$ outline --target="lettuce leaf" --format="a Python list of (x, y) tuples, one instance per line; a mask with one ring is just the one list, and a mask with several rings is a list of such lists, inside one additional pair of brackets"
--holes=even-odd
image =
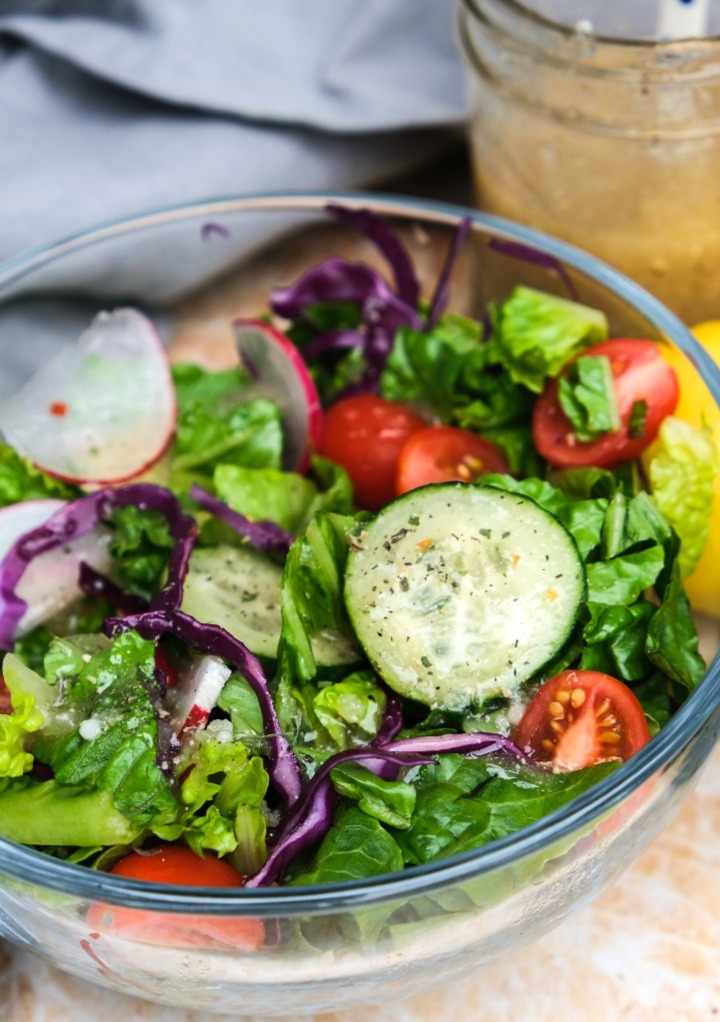
[(579, 441), (591, 441), (607, 432), (619, 430), (620, 421), (609, 358), (605, 356), (586, 355), (579, 357), (568, 365), (565, 372), (558, 380), (558, 399), (564, 413), (574, 428), (574, 433)]
[[(137, 632), (127, 631), (111, 643), (94, 636), (83, 639), (55, 639), (45, 660), (51, 677), (58, 680), (60, 701), (41, 730), (34, 751), (36, 758), (53, 768), (56, 781), (62, 785), (79, 785), (110, 792), (114, 806), (135, 825), (144, 826), (154, 822), (167, 822), (176, 816), (177, 804), (168, 782), (156, 762), (158, 733), (154, 702), (158, 695), (154, 678), (154, 643), (141, 639)], [(70, 729), (53, 727), (54, 718), (69, 718), (72, 723)]]
[(26, 845), (76, 847), (95, 849), (99, 846), (128, 845), (140, 836), (141, 828), (129, 820), (115, 807), (109, 792), (73, 786), (64, 786), (52, 781), (39, 781), (26, 777), (21, 779), (0, 782), (0, 835)]
[(216, 467), (213, 477), (214, 488), (218, 496), (234, 510), (254, 520), (267, 519), (296, 534), (302, 533), (317, 512), (322, 510), (346, 513), (352, 510), (352, 486), (346, 473), (341, 467), (326, 459), (315, 457), (310, 465), (315, 479), (295, 473), (269, 468), (262, 469), (223, 464)]
[(112, 510), (111, 520), (114, 528), (109, 545), (110, 552), (115, 560), (115, 577), (121, 587), (147, 600), (151, 599), (160, 589), (170, 554), (176, 542), (170, 534), (166, 518), (157, 511), (129, 505)]
[(216, 464), (225, 463), (259, 468), (280, 467), (282, 446), (281, 412), (273, 402), (263, 399), (250, 399), (249, 377), (240, 365), (227, 370), (211, 371), (189, 364), (177, 364), (171, 367), (178, 408), (176, 437), (171, 454), (171, 482), (176, 489), (186, 489), (191, 477), (204, 484), (209, 476)]
[(403, 858), (396, 841), (379, 822), (355, 807), (347, 807), (339, 812), (332, 828), (324, 838), (309, 869), (289, 881), (291, 885), (338, 883), (362, 879), (402, 870)]
[[(42, 712), (37, 708), (35, 696), (18, 684), (18, 670), (13, 671), (12, 663), (4, 666), (4, 679), (10, 693), (13, 710), (11, 714), (0, 714), (0, 778), (19, 777), (32, 768), (34, 757), (27, 747), (27, 736), (37, 732), (42, 726), (44, 719)], [(23, 669), (24, 665), (18, 660), (18, 669)], [(9, 654), (6, 661), (13, 655)]]
[(647, 471), (654, 501), (664, 516), (680, 537), (679, 563), (682, 576), (686, 577), (691, 573), (703, 552), (708, 538), (712, 511), (714, 482), (720, 468), (717, 451), (713, 442), (705, 433), (674, 417), (669, 417), (663, 422), (657, 439), (642, 458)]
[(346, 798), (357, 802), (358, 808), (369, 816), (397, 829), (408, 829), (410, 822), (416, 803), (416, 791), (412, 785), (403, 781), (391, 781), (382, 779), (360, 763), (348, 762), (335, 767), (329, 772), (333, 785), (338, 793)]
[(607, 323), (603, 314), (597, 310), (523, 286), (517, 286), (504, 303), (495, 308), (493, 315), (493, 331), (490, 344), (496, 353), (495, 359), (508, 369), (512, 381), (523, 385), (535, 393), (541, 393), (547, 378), (556, 376), (572, 357), (589, 347), (607, 338)]
[(532, 409), (532, 397), (524, 387), (517, 385), (503, 368), (501, 359), (494, 357), (495, 351), (482, 341), (482, 328), (478, 322), (453, 314), (443, 316), (432, 332), (422, 333), (405, 326), (398, 331), (381, 377), (381, 392), (384, 397), (398, 401), (421, 401), (427, 404), (442, 421), (483, 432), (488, 429), (526, 422)]
[(381, 727), (387, 699), (384, 692), (379, 688), (373, 671), (361, 671), (349, 675), (338, 683), (322, 685), (312, 700), (311, 713), (323, 735), (315, 739), (315, 744), (329, 746), (333, 751), (346, 749), (369, 743)]
[(80, 490), (48, 475), (36, 467), (29, 461), (20, 457), (14, 449), (5, 443), (0, 442), (0, 508), (27, 500), (48, 498), (70, 500), (80, 495)]
[(293, 681), (306, 682), (312, 680), (318, 671), (311, 643), (311, 638), (322, 631), (346, 636), (352, 634), (344, 607), (342, 590), (349, 543), (348, 534), (355, 525), (354, 519), (347, 516), (321, 512), (312, 521), (304, 534), (291, 546), (284, 568), (281, 585), (282, 628), (278, 651), (281, 668)]
[(168, 825), (153, 826), (154, 833), (167, 840), (184, 840), (198, 855), (208, 850), (227, 857), (245, 876), (256, 872), (266, 859), (266, 821), (262, 809), (269, 782), (269, 777), (259, 756), (250, 756), (243, 742), (232, 740), (227, 732), (228, 721), (216, 721), (208, 726), (207, 730), (198, 734), (178, 764), (177, 773), (182, 779), (179, 792), (182, 811), (177, 821)]

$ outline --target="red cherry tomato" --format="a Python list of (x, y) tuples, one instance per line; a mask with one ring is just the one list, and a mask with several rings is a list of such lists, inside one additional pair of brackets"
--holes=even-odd
[(0, 713), (11, 714), (13, 709), (10, 694), (2, 676), (0, 674)]
[[(559, 404), (557, 380), (551, 380), (536, 403), (533, 418), (533, 433), (536, 446), (543, 457), (558, 468), (591, 465), (608, 468), (618, 462), (634, 459), (655, 439), (662, 421), (675, 410), (679, 396), (677, 377), (673, 369), (664, 361), (656, 344), (650, 340), (628, 339), (615, 339), (595, 345), (583, 354), (608, 357), (612, 371), (621, 426), (618, 430), (606, 433), (591, 441), (578, 441), (571, 425)], [(642, 437), (630, 437), (628, 431), (632, 409), (637, 400), (647, 402), (647, 411)]]
[[(209, 949), (217, 947), (230, 947), (243, 950), (257, 950), (264, 942), (265, 931), (262, 920), (253, 918), (189, 916), (147, 911), (97, 903), (89, 909), (86, 922), (90, 930), (112, 931), (130, 940), (181, 948), (190, 947)], [(111, 874), (149, 882), (184, 886), (241, 887), (245, 878), (228, 864), (208, 853), (203, 859), (186, 846), (169, 845), (148, 853), (133, 852), (112, 866)]]
[(542, 765), (559, 772), (566, 772), (605, 762), (628, 759), (649, 741), (649, 730), (642, 706), (628, 686), (609, 675), (589, 670), (568, 670), (546, 681), (530, 702), (512, 737), (516, 744)]
[(422, 429), (412, 434), (403, 447), (399, 458), (396, 485), (396, 491), (400, 494), (430, 483), (457, 481), (471, 482), (483, 473), (491, 472), (508, 473), (509, 467), (502, 452), (491, 442), (467, 430), (446, 426), (436, 426)]
[(346, 398), (331, 406), (325, 415), (319, 454), (344, 466), (354, 486), (356, 503), (367, 510), (377, 510), (394, 498), (397, 463), (400, 452), (406, 440), (412, 433), (426, 426), (426, 421), (411, 408), (372, 395), (366, 394)]

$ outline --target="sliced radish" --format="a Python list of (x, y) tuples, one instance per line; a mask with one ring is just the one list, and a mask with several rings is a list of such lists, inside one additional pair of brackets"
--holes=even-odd
[[(98, 524), (86, 534), (30, 559), (15, 585), (5, 570), (5, 558), (20, 538), (46, 522), (66, 504), (63, 500), (30, 500), (0, 509), (0, 588), (2, 595), (0, 606), (4, 612), (4, 605), (11, 596), (27, 605), (17, 623), (12, 625), (12, 638), (19, 637), (63, 610), (83, 594), (79, 584), (80, 564), (85, 561), (98, 571), (107, 571), (112, 561), (108, 548), (110, 529)], [(5, 635), (5, 645), (10, 637)]]
[(73, 482), (117, 482), (135, 477), (159, 460), (172, 438), (176, 420), (175, 396), (166, 351), (151, 321), (135, 308), (123, 308), (98, 314), (74, 346), (65, 348), (41, 368), (16, 395), (0, 404), (0, 428), (9, 444), (48, 473)]
[(166, 700), (170, 713), (170, 723), (175, 734), (180, 737), (186, 729), (204, 727), (231, 672), (222, 660), (213, 656), (198, 656), (192, 658), (189, 668), (181, 674), (178, 684), (167, 693)]
[(322, 424), (322, 411), (318, 393), (309, 371), (298, 350), (281, 332), (266, 323), (250, 319), (237, 319), (234, 324), (237, 346), (244, 365), (255, 381), (255, 392), (276, 402), (282, 410), (285, 439), (283, 461), (283, 467), (287, 470), (303, 472), (308, 468), (310, 454), (319, 446)]

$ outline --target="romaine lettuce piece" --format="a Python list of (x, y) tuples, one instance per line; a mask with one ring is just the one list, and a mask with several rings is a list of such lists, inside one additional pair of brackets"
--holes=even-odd
[(603, 313), (595, 309), (523, 286), (517, 286), (508, 299), (494, 310), (493, 332), (490, 343), (497, 353), (497, 360), (507, 368), (512, 379), (536, 393), (541, 393), (547, 378), (557, 376), (563, 367), (574, 355), (607, 338), (607, 322)]
[(83, 787), (64, 786), (52, 781), (37, 781), (28, 777), (0, 783), (0, 835), (26, 845), (95, 848), (99, 846), (127, 845), (140, 836), (141, 829), (115, 808), (110, 793)]
[(714, 442), (704, 432), (675, 417), (669, 417), (663, 423), (656, 441), (642, 457), (650, 482), (653, 499), (664, 516), (680, 537), (679, 563), (683, 577), (687, 577), (692, 571), (703, 552), (708, 538), (713, 501), (713, 484), (720, 467)]

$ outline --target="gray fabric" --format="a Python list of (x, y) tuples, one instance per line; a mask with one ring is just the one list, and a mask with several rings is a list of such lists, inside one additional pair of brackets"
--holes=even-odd
[(461, 126), (464, 107), (461, 70), (452, 33), (453, 0), (14, 0), (0, 0), (0, 259), (102, 221), (173, 203), (264, 190), (369, 186), (418, 163), (444, 143), (444, 131)]

